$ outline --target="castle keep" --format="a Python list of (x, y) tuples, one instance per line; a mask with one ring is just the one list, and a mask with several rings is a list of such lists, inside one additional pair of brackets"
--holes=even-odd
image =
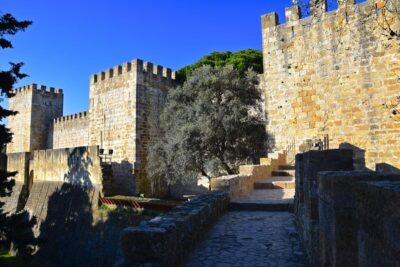
[[(20, 112), (9, 119), (9, 127), (14, 134), (13, 142), (8, 145), (7, 150), (9, 161), (24, 152), (29, 152), (33, 155), (33, 151), (44, 150), (49, 156), (46, 161), (52, 160), (56, 150), (98, 146), (100, 155), (90, 156), (103, 156), (112, 169), (112, 181), (107, 189), (117, 194), (131, 194), (148, 190), (149, 186), (146, 180), (145, 166), (148, 146), (160, 135), (159, 124), (159, 116), (164, 106), (168, 90), (175, 86), (175, 74), (169, 69), (136, 59), (135, 60), (90, 76), (90, 92), (89, 111), (81, 112), (73, 115), (63, 116), (63, 91), (59, 89), (40, 87), (34, 84), (15, 90), (15, 97), (9, 99), (9, 108)], [(47, 177), (38, 177), (31, 162), (30, 167), (34, 174), (33, 180), (43, 180)], [(23, 153), (25, 159), (17, 158), (23, 162), (30, 162)]]
[[(297, 152), (300, 145), (307, 139), (316, 138), (325, 140), (325, 146), (332, 148), (351, 148), (355, 153), (355, 166), (360, 169), (366, 167), (375, 170), (375, 164), (385, 163), (400, 168), (400, 121), (396, 121), (387, 107), (395, 103), (400, 91), (398, 80), (400, 76), (400, 49), (398, 41), (394, 38), (389, 38), (382, 27), (383, 19), (380, 13), (382, 1), (370, 0), (357, 4), (352, 0), (339, 1), (339, 9), (327, 13), (327, 1), (311, 0), (311, 16), (302, 19), (299, 7), (295, 6), (286, 9), (286, 24), (280, 24), (277, 13), (266, 14), (262, 18), (262, 24), (264, 63), (264, 87), (266, 103), (267, 130), (274, 138), (276, 149), (292, 151), (292, 155)], [(399, 22), (394, 19), (389, 18), (392, 27), (396, 28)]]

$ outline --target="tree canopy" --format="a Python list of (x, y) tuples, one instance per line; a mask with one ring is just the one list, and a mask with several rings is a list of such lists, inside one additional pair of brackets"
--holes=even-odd
[[(31, 218), (28, 212), (24, 211), (20, 211), (13, 214), (9, 214), (3, 210), (4, 202), (0, 202), (0, 238), (2, 246), (12, 244), (13, 248), (17, 251), (19, 255), (29, 255), (32, 251), (33, 247), (37, 242), (33, 235), (32, 228), (36, 222), (36, 218)], [(33, 22), (27, 21), (20, 21), (16, 19), (10, 14), (0, 15), (0, 47), (4, 49), (13, 48), (11, 41), (6, 37), (14, 35), (19, 31), (23, 31)], [(9, 97), (13, 96), (12, 90), (15, 83), (28, 75), (21, 72), (22, 63), (10, 63), (10, 69), (6, 70), (0, 70), (0, 92), (2, 96)], [(6, 170), (0, 169), (0, 196), (5, 197), (11, 195), (15, 182), (12, 178), (16, 173), (7, 172)], [(12, 139), (12, 134), (4, 124), (0, 122), (0, 147), (1, 153), (4, 153), (5, 147)], [(17, 113), (4, 108), (0, 106), (0, 120), (16, 114)]]
[(195, 63), (182, 68), (177, 71), (177, 80), (181, 83), (185, 82), (187, 78), (191, 77), (193, 75), (193, 71), (205, 65), (208, 65), (214, 67), (222, 67), (228, 65), (233, 65), (236, 70), (243, 76), (247, 70), (251, 68), (257, 73), (263, 73), (263, 65), (262, 52), (258, 50), (252, 49), (246, 49), (248, 50), (243, 50), (233, 53), (229, 51), (223, 52), (214, 52), (210, 54), (205, 56)]
[(150, 178), (154, 184), (164, 184), (171, 185), (196, 180), (201, 176), (210, 178), (222, 175), (237, 173), (239, 165), (258, 160), (264, 152), (266, 136), (261, 108), (261, 92), (258, 86), (259, 82), (257, 73), (252, 70), (248, 70), (242, 75), (231, 65), (220, 67), (205, 65), (194, 70), (192, 74), (184, 84), (169, 92), (167, 103), (161, 117), (161, 127), (164, 133), (164, 137), (150, 148), (147, 169)]

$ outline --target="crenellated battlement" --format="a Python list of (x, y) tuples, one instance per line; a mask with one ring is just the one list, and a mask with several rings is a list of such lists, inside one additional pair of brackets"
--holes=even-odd
[(118, 65), (114, 67), (98, 73), (91, 75), (90, 79), (91, 83), (95, 84), (99, 82), (119, 76), (132, 71), (137, 71), (137, 73), (141, 73), (152, 76), (153, 79), (161, 79), (170, 80), (174, 81), (176, 76), (175, 72), (174, 72), (169, 68), (154, 64), (150, 62), (145, 62), (139, 59), (135, 59), (130, 62), (126, 62), (121, 65)]
[(61, 95), (63, 94), (63, 90), (61, 89), (57, 89), (53, 87), (49, 87), (42, 85), (40, 87), (36, 84), (33, 83), (33, 84), (28, 85), (14, 89), (12, 93), (16, 94), (24, 92), (32, 91), (36, 90), (36, 92), (46, 93), (48, 94)]
[(334, 10), (328, 12), (328, 7), (327, 0), (310, 0), (309, 4), (310, 6), (311, 16), (306, 18), (302, 16), (301, 9), (299, 6), (293, 6), (285, 8), (285, 15), (286, 23), (280, 23), (279, 15), (275, 12), (269, 13), (262, 16), (262, 30), (271, 29), (279, 26), (281, 28), (287, 26), (293, 27), (294, 24), (303, 24), (300, 22), (307, 20), (317, 17), (331, 17), (337, 16), (337, 20), (342, 19), (343, 15), (348, 16), (354, 13), (354, 12), (374, 15), (379, 14), (380, 9), (382, 6), (383, 0), (367, 0), (366, 2), (358, 3), (354, 0), (337, 0), (338, 4), (338, 8)]
[(84, 111), (85, 112), (81, 112), (65, 116), (56, 118), (53, 120), (54, 124), (70, 121), (76, 120), (87, 119), (88, 115), (88, 112)]

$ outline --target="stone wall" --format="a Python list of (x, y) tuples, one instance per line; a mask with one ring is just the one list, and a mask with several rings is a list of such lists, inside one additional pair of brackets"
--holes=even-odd
[(63, 93), (61, 89), (47, 88), (42, 85), (39, 89), (36, 84), (34, 84), (19, 88), (14, 90), (15, 96), (9, 99), (9, 110), (18, 111), (17, 115), (8, 118), (8, 126), (14, 134), (12, 142), (7, 145), (7, 153), (30, 152), (34, 150), (48, 148), (48, 138), (51, 137), (51, 126), (53, 119), (62, 116), (63, 106)]
[(61, 149), (51, 150), (41, 150), (33, 152), (33, 160), (31, 163), (30, 169), (34, 184), (39, 181), (44, 182), (63, 182), (86, 187), (101, 186), (102, 180), (101, 168), (99, 154), (99, 149), (96, 145), (89, 147), (81, 147)]
[(219, 191), (214, 191), (196, 197), (187, 202), (182, 205), (175, 207), (172, 211), (157, 217), (149, 221), (142, 222), (140, 226), (127, 228), (121, 232), (121, 249), (125, 259), (116, 266), (136, 266), (142, 264), (150, 264), (152, 266), (180, 266), (185, 258), (195, 247), (197, 243), (203, 239), (206, 232), (221, 215), (227, 210), (229, 203), (229, 198), (226, 192)]
[[(360, 229), (358, 214), (371, 213), (370, 208), (368, 204), (370, 201), (379, 202), (377, 209), (383, 210), (382, 217), (386, 219), (396, 217), (396, 213), (394, 209), (390, 210), (386, 209), (387, 202), (382, 200), (386, 198), (389, 202), (399, 200), (398, 196), (390, 199), (391, 194), (386, 195), (380, 193), (364, 195), (357, 195), (357, 188), (360, 181), (375, 181), (379, 180), (388, 181), (400, 181), (400, 175), (394, 175), (371, 172), (321, 172), (319, 175), (319, 223), (319, 262), (320, 266), (377, 266), (371, 262), (359, 263), (359, 245), (365, 243), (364, 237), (359, 238), (359, 227)], [(380, 250), (386, 250), (387, 244), (375, 244), (375, 249), (372, 249), (368, 252), (379, 253)], [(380, 227), (385, 227), (390, 221), (379, 220), (382, 224), (375, 226)], [(397, 266), (389, 264), (383, 264), (386, 261), (378, 261), (378, 259), (373, 259), (376, 263), (380, 262), (383, 266)], [(361, 208), (357, 209), (357, 201), (361, 203)], [(392, 231), (390, 235), (396, 235), (396, 231)], [(392, 229), (397, 229), (394, 224)], [(372, 229), (375, 234), (377, 229)], [(379, 214), (375, 212), (374, 217)]]
[(353, 170), (353, 154), (351, 150), (330, 150), (326, 151), (312, 151), (297, 155), (295, 165), (296, 190), (294, 204), (294, 209), (296, 216), (300, 234), (305, 245), (307, 253), (311, 261), (311, 266), (318, 266), (319, 253), (320, 251), (318, 242), (319, 238), (319, 212), (318, 207), (319, 203), (318, 184), (318, 173), (322, 171), (349, 171)]
[[(321, 5), (316, 7), (312, 16), (302, 19), (298, 6), (286, 8), (286, 24), (280, 24), (276, 12), (262, 16), (264, 59), (264, 87), (266, 104), (267, 130), (274, 138), (277, 149), (285, 150), (290, 144), (296, 144), (297, 149), (306, 139), (328, 135), (330, 148), (348, 147), (354, 149), (356, 158), (364, 161), (357, 165), (357, 169), (363, 169), (364, 165), (371, 169), (375, 169), (375, 163), (385, 163), (399, 168), (398, 151), (400, 151), (400, 121), (395, 121), (391, 116), (391, 110), (385, 107), (394, 102), (399, 94), (400, 47), (395, 38), (390, 39), (384, 35), (379, 23), (383, 19), (373, 0), (357, 4), (349, 0), (340, 2), (340, 9), (327, 13)], [(324, 4), (326, 0), (318, 2)], [(399, 21), (392, 21), (393, 25)]]
[(82, 112), (75, 114), (58, 118), (54, 120), (52, 128), (52, 149), (69, 148), (87, 146), (89, 145), (89, 118), (87, 112)]
[(395, 207), (399, 200), (398, 187), (400, 175), (382, 173), (370, 171), (352, 171), (352, 154), (350, 150), (333, 150), (331, 151), (313, 151), (297, 155), (296, 160), (296, 182), (295, 215), (300, 234), (304, 243), (312, 266), (377, 266), (379, 262), (388, 264), (382, 266), (396, 266), (396, 256), (399, 252), (398, 247), (392, 241), (398, 239), (398, 213)]
[(91, 76), (90, 91), (90, 115), (89, 144), (99, 146), (107, 151), (113, 149), (112, 161), (114, 178), (113, 182), (119, 194), (132, 194), (146, 189), (141, 186), (140, 176), (145, 176), (145, 159), (147, 155), (147, 146), (159, 136), (159, 115), (164, 105), (167, 91), (174, 83), (174, 78), (170, 69), (165, 68), (135, 59), (135, 60)]
[(134, 172), (135, 174), (137, 191), (147, 193), (151, 191), (151, 187), (146, 174), (146, 170), (148, 150), (149, 145), (154, 143), (161, 137), (160, 124), (160, 115), (165, 105), (167, 96), (168, 90), (175, 87), (175, 74), (171, 70), (151, 63), (145, 62), (143, 65), (143, 69), (138, 71), (137, 79), (136, 98), (136, 131), (134, 136), (136, 144), (136, 156)]
[(383, 181), (363, 182), (358, 185), (357, 194), (357, 202), (356, 206), (358, 222), (358, 234), (359, 266), (400, 266), (400, 249), (398, 240), (400, 240), (400, 208), (400, 182), (398, 176), (396, 181)]
[(220, 190), (228, 192), (230, 199), (234, 199), (241, 196), (249, 194), (254, 188), (254, 182), (256, 182), (267, 178), (272, 177), (272, 171), (278, 170), (279, 165), (285, 165), (286, 161), (286, 157), (285, 153), (281, 152), (282, 153), (277, 152), (275, 153), (271, 153), (268, 158), (264, 158), (260, 160), (261, 165), (243, 165), (239, 167), (239, 174), (219, 177), (213, 178), (211, 180), (211, 190)]
[(7, 155), (7, 172), (18, 172), (13, 178), (15, 181), (15, 185), (12, 189), (11, 195), (6, 197), (0, 198), (0, 202), (4, 202), (3, 211), (12, 213), (16, 211), (21, 208), (25, 201), (27, 196), (27, 192), (29, 189), (29, 168), (30, 152), (23, 152), (21, 153), (15, 153)]

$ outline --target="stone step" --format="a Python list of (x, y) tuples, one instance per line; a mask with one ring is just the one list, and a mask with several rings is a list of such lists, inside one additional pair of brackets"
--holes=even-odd
[(293, 170), (279, 170), (277, 171), (272, 171), (272, 176), (293, 176), (295, 175), (295, 171)]
[(239, 210), (246, 211), (244, 210), (253, 211), (291, 211), (293, 208), (293, 201), (295, 190), (293, 189), (280, 189), (272, 190), (266, 189), (268, 190), (254, 190), (247, 195), (236, 198), (231, 200), (230, 207), (231, 210)]
[(280, 165), (279, 168), (279, 170), (284, 170), (286, 171), (291, 170), (295, 170), (295, 166), (291, 165)]
[(272, 212), (272, 211), (276, 212), (280, 211), (281, 212), (293, 212), (293, 203), (247, 203), (235, 202), (231, 202), (229, 205), (229, 210), (232, 211), (268, 211)]
[(261, 181), (255, 182), (254, 184), (254, 188), (255, 190), (266, 189), (295, 189), (295, 181), (293, 177), (289, 176), (282, 176), (278, 177), (274, 177)]

